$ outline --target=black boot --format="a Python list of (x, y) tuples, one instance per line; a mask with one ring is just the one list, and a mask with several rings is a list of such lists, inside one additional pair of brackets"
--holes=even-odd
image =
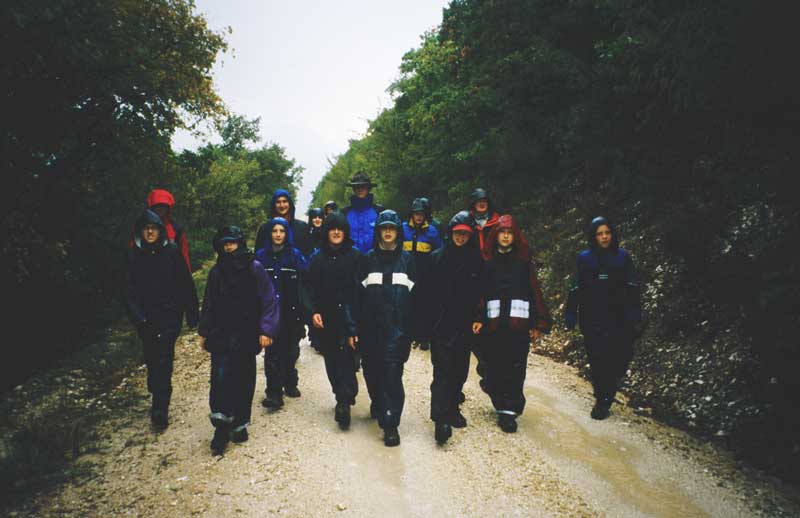
[(341, 430), (345, 430), (349, 429), (350, 424), (351, 420), (350, 409), (350, 405), (346, 403), (338, 402), (335, 408), (335, 420), (338, 424)]
[(599, 420), (603, 420), (610, 416), (610, 408), (613, 401), (606, 398), (600, 398), (596, 400), (596, 401), (594, 406), (591, 411), (590, 415), (592, 419)]
[(449, 416), (449, 423), (452, 427), (457, 428), (463, 428), (467, 426), (467, 421), (458, 408)]
[(508, 414), (499, 414), (498, 420), (498, 424), (501, 429), (502, 430), (507, 433), (514, 433), (517, 431), (517, 427), (516, 416)]
[(246, 426), (239, 426), (230, 431), (230, 440), (235, 443), (242, 443), (248, 441), (249, 435)]
[(302, 395), (297, 386), (292, 387), (289, 387), (284, 389), (285, 395), (288, 397), (294, 398), (298, 398)]
[(214, 455), (222, 455), (224, 452), (230, 439), (230, 425), (221, 425), (216, 427), (210, 446), (210, 447)]
[(268, 394), (262, 401), (262, 406), (266, 408), (273, 409), (281, 408), (284, 404), (283, 398), (281, 394)]
[(437, 444), (442, 445), (446, 443), (448, 439), (452, 436), (452, 430), (451, 425), (443, 422), (437, 422), (435, 425), (435, 432), (434, 436)]
[(384, 431), (384, 442), (385, 446), (390, 447), (398, 446), (400, 443), (400, 438), (398, 430), (395, 426), (394, 428), (386, 428)]
[(151, 411), (151, 422), (153, 426), (160, 429), (165, 429), (168, 425), (168, 414), (167, 410), (162, 408), (154, 407)]

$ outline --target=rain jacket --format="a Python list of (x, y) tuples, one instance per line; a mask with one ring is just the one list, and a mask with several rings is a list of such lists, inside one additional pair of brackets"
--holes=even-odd
[[(487, 277), (483, 305), (483, 316), (487, 331), (492, 332), (504, 325), (514, 331), (527, 331), (534, 328), (544, 333), (549, 333), (552, 323), (539, 283), (535, 270), (531, 264), (528, 243), (510, 215), (502, 215), (493, 227), (487, 242), (489, 249), (486, 267)], [(507, 253), (498, 253), (497, 248), (497, 239), (500, 229), (511, 229), (514, 234), (514, 243), (511, 251)]]
[[(147, 209), (138, 219), (134, 227), (133, 247), (128, 249), (127, 281), (125, 295), (126, 307), (134, 324), (139, 325), (149, 322), (161, 328), (170, 328), (179, 329), (185, 313), (188, 326), (193, 327), (198, 323), (198, 302), (195, 286), (190, 272), (185, 266), (184, 259), (175, 245), (168, 238), (163, 222), (155, 212)], [(148, 224), (159, 225), (159, 240), (151, 246), (141, 239), (142, 228)]]
[(474, 232), (468, 242), (460, 248), (452, 242), (452, 233), (454, 226), (462, 224), (471, 225), (471, 218), (468, 212), (462, 210), (452, 218), (447, 228), (448, 240), (444, 246), (433, 252), (430, 270), (420, 284), (420, 298), (427, 308), (426, 313), (430, 328), (434, 335), (444, 339), (450, 338), (460, 333), (471, 333), (472, 322), (482, 322), (481, 303), (486, 278), (485, 264), (480, 253), (477, 236)]
[(373, 194), (368, 194), (368, 196), (362, 199), (354, 195), (350, 197), (351, 202), (350, 206), (344, 208), (342, 212), (347, 219), (351, 232), (351, 237), (357, 249), (364, 255), (373, 248), (374, 240), (374, 229), (373, 225), (379, 213), (384, 210), (383, 206), (374, 203)]
[(253, 355), (260, 353), (258, 336), (263, 335), (274, 338), (278, 335), (280, 314), (279, 304), (272, 284), (262, 264), (253, 258), (252, 253), (242, 246), (232, 254), (218, 253), (217, 263), (210, 270), (205, 291), (198, 334), (206, 338), (206, 347), (208, 351), (232, 352), (244, 346)]
[(423, 223), (420, 227), (415, 226), (413, 219), (410, 219), (403, 223), (403, 249), (408, 252), (412, 253), (415, 257), (425, 254), (429, 254), (442, 246), (442, 238), (437, 228), (426, 220)]
[(491, 249), (488, 238), (493, 228), (498, 224), (500, 216), (499, 213), (495, 211), (491, 201), (488, 197), (484, 198), (488, 201), (489, 205), (487, 210), (488, 216), (486, 223), (482, 227), (478, 224), (474, 207), (474, 201), (470, 206), (469, 211), (473, 218), (472, 225), (476, 233), (483, 258), (488, 259)]
[(334, 250), (325, 239), (319, 252), (312, 259), (306, 280), (308, 288), (307, 307), (310, 314), (318, 313), (322, 316), (324, 328), (318, 330), (323, 338), (323, 343), (333, 344), (339, 346), (344, 345), (347, 337), (358, 336), (356, 318), (360, 285), (357, 278), (361, 256), (349, 236), (349, 226), (345, 217), (340, 213), (333, 213), (324, 221), (321, 234), (327, 236), (328, 230), (338, 228), (344, 231), (345, 237), (341, 246)]
[[(591, 225), (588, 237), (589, 248), (581, 252), (577, 257), (576, 272), (569, 292), (565, 314), (565, 325), (572, 330), (579, 323), (582, 332), (607, 334), (624, 329), (641, 320), (640, 296), (638, 283), (630, 254), (618, 246), (616, 231), (605, 219)], [(612, 243), (608, 249), (603, 249), (597, 245), (595, 238), (596, 229), (602, 224), (608, 225), (612, 232)]]
[[(274, 192), (270, 206), (270, 219), (277, 217), (281, 217), (275, 209), (275, 203), (278, 198), (285, 197), (288, 199), (290, 206), (289, 212), (286, 218), (289, 222), (293, 234), (295, 238), (295, 242), (294, 246), (300, 250), (304, 257), (310, 256), (312, 251), (308, 233), (308, 223), (295, 219), (295, 205), (290, 193), (284, 189), (279, 189)], [(255, 250), (257, 251), (271, 243), (271, 237), (269, 232), (265, 233), (269, 221), (260, 227), (257, 233), (255, 244)]]
[(367, 346), (384, 349), (387, 361), (406, 361), (410, 353), (410, 326), (411, 294), (416, 282), (416, 270), (413, 257), (399, 245), (392, 251), (381, 250), (377, 244), (363, 258), (359, 276), (361, 305), (359, 322), (360, 342)]
[[(184, 229), (172, 217), (171, 212), (175, 203), (174, 198), (170, 192), (162, 189), (154, 189), (148, 195), (146, 201), (148, 208), (152, 208), (154, 205), (163, 204), (169, 206), (169, 211), (164, 217), (162, 222), (166, 230), (166, 235), (170, 242), (175, 243), (178, 249), (183, 257), (190, 272), (192, 272), (189, 257), (188, 243)], [(130, 240), (130, 246), (134, 246), (133, 238)]]
[[(264, 247), (258, 250), (255, 256), (256, 260), (262, 264), (271, 280), (280, 304), (281, 316), (281, 324), (283, 331), (292, 333), (299, 337), (303, 335), (303, 309), (302, 305), (303, 293), (302, 275), (307, 269), (307, 264), (303, 254), (294, 246), (294, 236), (293, 231), (288, 221), (280, 217), (274, 217), (264, 227), (266, 234), (269, 238)], [(286, 230), (286, 239), (281, 250), (276, 252), (272, 249), (271, 240), (272, 228), (276, 225), (282, 225)]]

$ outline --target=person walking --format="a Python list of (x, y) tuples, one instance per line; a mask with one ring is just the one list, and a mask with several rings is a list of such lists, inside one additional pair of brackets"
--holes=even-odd
[(589, 360), (595, 403), (591, 411), (591, 417), (600, 420), (608, 417), (620, 380), (624, 377), (633, 354), (633, 343), (641, 321), (640, 291), (631, 256), (627, 251), (619, 247), (618, 234), (607, 218), (601, 216), (593, 219), (588, 232), (588, 248), (578, 255), (576, 272), (568, 296), (565, 314), (565, 324), (568, 329), (574, 329), (579, 323)]
[(219, 229), (212, 242), (218, 260), (209, 272), (204, 296), (199, 329), (199, 345), (211, 354), (211, 367), (209, 401), (210, 409), (209, 418), (215, 430), (210, 446), (214, 454), (222, 454), (230, 440), (240, 443), (248, 440), (247, 428), (250, 422), (256, 379), (256, 355), (263, 349), (272, 345), (274, 337), (278, 335), (280, 314), (279, 304), (272, 285), (262, 264), (254, 260), (252, 252), (247, 249), (245, 235), (239, 227), (230, 226)]
[(150, 415), (153, 426), (161, 428), (168, 426), (168, 413), (172, 390), (171, 381), (174, 363), (175, 343), (180, 333), (182, 322), (185, 314), (188, 327), (192, 328), (198, 325), (198, 301), (194, 282), (184, 260), (175, 243), (170, 242), (166, 229), (161, 219), (155, 212), (148, 209), (137, 220), (134, 226), (134, 246), (128, 249), (127, 260), (127, 279), (125, 299), (130, 318), (136, 327), (143, 346), (144, 358), (147, 369), (147, 387), (152, 396)]
[[(295, 241), (294, 246), (300, 250), (304, 257), (308, 257), (312, 251), (308, 233), (308, 224), (295, 218), (295, 206), (290, 193), (285, 189), (277, 189), (273, 194), (269, 214), (270, 219), (277, 217), (283, 218), (289, 222)], [(258, 230), (255, 242), (255, 250), (257, 251), (267, 246), (271, 240), (271, 236), (269, 232), (269, 221), (263, 224)]]
[(402, 249), (399, 241), (402, 228), (399, 216), (392, 210), (384, 210), (376, 218), (374, 230), (374, 246), (363, 259), (359, 279), (362, 286), (361, 295), (361, 314), (358, 321), (360, 350), (364, 375), (371, 401), (370, 416), (378, 419), (379, 426), (384, 430), (384, 445), (395, 446), (400, 444), (399, 428), (405, 397), (402, 379), (404, 365), (410, 354), (410, 328), (409, 315), (411, 308), (411, 294), (416, 281), (416, 271), (413, 257)]
[(347, 219), (351, 230), (351, 236), (357, 249), (364, 255), (372, 249), (374, 237), (374, 224), (378, 216), (384, 209), (381, 205), (375, 203), (373, 195), (370, 190), (377, 185), (372, 183), (368, 175), (364, 172), (359, 171), (353, 175), (349, 183), (354, 193), (350, 199), (351, 204), (341, 210)]

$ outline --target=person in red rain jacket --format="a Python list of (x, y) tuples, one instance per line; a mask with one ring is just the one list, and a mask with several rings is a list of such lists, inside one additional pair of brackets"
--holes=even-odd
[(158, 214), (162, 221), (166, 229), (169, 241), (175, 244), (183, 257), (190, 272), (192, 271), (189, 256), (189, 252), (188, 243), (184, 229), (173, 218), (171, 212), (175, 202), (173, 195), (169, 191), (162, 189), (154, 189), (147, 196), (147, 204), (148, 208)]
[(485, 382), (494, 407), (498, 415), (498, 424), (504, 432), (513, 433), (517, 428), (516, 417), (522, 413), (525, 405), (524, 387), (530, 343), (537, 340), (544, 334), (549, 333), (552, 324), (533, 265), (531, 264), (528, 243), (510, 215), (502, 215), (488, 237), (489, 257), (486, 263), (486, 281), (483, 299), (483, 322), (473, 323), (473, 332), (483, 334), (484, 358), (487, 366)]

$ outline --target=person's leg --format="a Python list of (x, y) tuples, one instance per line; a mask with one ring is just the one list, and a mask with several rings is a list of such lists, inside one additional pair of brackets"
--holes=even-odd
[(395, 446), (399, 444), (399, 436), (398, 429), (400, 422), (404, 405), (405, 394), (402, 379), (404, 363), (395, 359), (391, 359), (384, 362), (384, 378), (382, 386), (382, 395), (383, 411), (379, 418), (379, 424), (384, 430), (384, 444), (388, 446)]
[(235, 442), (242, 442), (248, 439), (247, 430), (247, 426), (250, 424), (252, 412), (252, 405), (254, 396), (256, 381), (256, 362), (255, 355), (248, 352), (241, 352), (236, 355), (234, 369), (236, 385), (234, 407), (234, 414), (232, 438)]
[(299, 344), (299, 337), (300, 333), (297, 329), (287, 340), (285, 351), (282, 363), (282, 385), (287, 396), (292, 397), (298, 397), (301, 395), (298, 387), (298, 372), (296, 368), (296, 363), (299, 358), (300, 351)]
[(368, 344), (360, 349), (360, 353), (362, 362), (362, 368), (365, 382), (371, 402), (370, 407), (370, 414), (372, 418), (377, 418), (383, 413), (382, 386), (384, 378), (384, 370), (383, 353), (373, 345)]
[(153, 377), (152, 383), (153, 395), (152, 416), (154, 424), (166, 427), (169, 404), (171, 399), (172, 389), (171, 380), (174, 363), (175, 345), (178, 335), (176, 331), (165, 330), (158, 334), (155, 346), (155, 350), (152, 354), (153, 361), (152, 365)]
[(211, 448), (214, 453), (221, 454), (227, 444), (234, 411), (231, 404), (231, 379), (232, 375), (230, 361), (230, 352), (211, 352), (211, 368), (209, 402), (211, 412), (209, 416), (211, 422), (215, 429), (214, 435), (211, 442)]
[(283, 404), (281, 370), (281, 361), (283, 354), (282, 350), (285, 346), (285, 337), (283, 333), (279, 333), (270, 346), (264, 349), (264, 369), (266, 380), (266, 385), (265, 392), (266, 398), (262, 401), (262, 405), (267, 408), (280, 408)]
[(506, 406), (518, 415), (522, 414), (525, 407), (526, 400), (524, 394), (524, 387), (527, 371), (527, 364), (530, 348), (530, 343), (529, 336), (526, 332), (510, 333), (509, 340), (510, 349), (509, 352), (509, 374)]
[(430, 418), (435, 422), (445, 422), (449, 417), (452, 410), (451, 404), (450, 383), (453, 365), (452, 358), (452, 350), (447, 340), (438, 337), (431, 343), (431, 360), (433, 367), (433, 379), (430, 386), (431, 394), (431, 399)]

